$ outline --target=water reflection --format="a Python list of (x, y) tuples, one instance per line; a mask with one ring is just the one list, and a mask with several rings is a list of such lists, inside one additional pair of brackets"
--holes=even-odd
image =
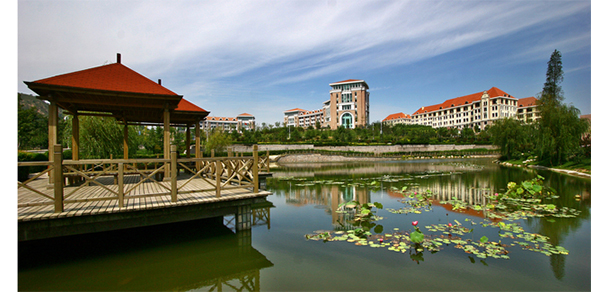
[[(396, 200), (403, 199), (403, 188), (411, 192), (431, 191), (435, 200), (433, 204), (438, 208), (444, 208), (442, 215), (453, 212), (482, 219), (488, 216), (482, 211), (478, 211), (472, 206), (488, 204), (486, 195), (504, 192), (507, 184), (532, 179), (539, 174), (546, 178), (544, 183), (556, 190), (560, 198), (545, 200), (544, 204), (553, 204), (560, 208), (570, 208), (580, 211), (577, 218), (555, 218), (549, 217), (524, 219), (520, 224), (530, 232), (549, 236), (549, 243), (555, 246), (565, 246), (568, 238), (573, 237), (576, 232), (584, 232), (584, 236), (577, 245), (567, 246), (571, 252), (570, 256), (560, 255), (552, 255), (547, 258), (555, 279), (562, 280), (566, 273), (566, 257), (585, 256), (576, 260), (589, 268), (575, 271), (585, 278), (590, 278), (590, 252), (590, 227), (586, 225), (583, 231), (583, 224), (590, 224), (591, 183), (590, 179), (569, 176), (547, 171), (502, 167), (487, 160), (459, 161), (433, 161), (401, 163), (392, 162), (380, 163), (359, 163), (345, 164), (342, 169), (339, 165), (327, 165), (321, 168), (311, 168), (306, 164), (281, 168), (274, 172), (275, 179), (268, 182), (268, 188), (284, 199), (288, 205), (314, 205), (330, 214), (334, 229), (354, 228), (348, 224), (353, 218), (353, 212), (337, 212), (339, 204), (353, 200), (364, 203), (382, 200), (381, 195), (388, 195)], [(468, 207), (464, 210), (453, 210), (452, 205), (440, 203), (454, 199), (462, 202)], [(415, 255), (416, 260), (424, 255)]]
[(120, 231), (68, 237), (43, 241), (19, 243), (19, 265), (18, 282), (19, 290), (34, 290), (38, 291), (51, 290), (75, 291), (104, 290), (186, 291), (196, 289), (204, 289), (210, 291), (234, 290), (245, 291), (259, 291), (261, 286), (260, 279), (260, 270), (274, 265), (265, 256), (252, 247), (251, 231), (235, 233), (223, 225), (221, 220), (202, 220)]

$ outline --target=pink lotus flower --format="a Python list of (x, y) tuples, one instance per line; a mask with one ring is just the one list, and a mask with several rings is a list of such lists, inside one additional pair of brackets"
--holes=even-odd
[(413, 226), (417, 226), (418, 225), (418, 221), (413, 221), (412, 224)]
[(452, 223), (448, 223), (448, 226), (451, 227), (452, 227)]
[(495, 193), (495, 196), (498, 196), (498, 193)]

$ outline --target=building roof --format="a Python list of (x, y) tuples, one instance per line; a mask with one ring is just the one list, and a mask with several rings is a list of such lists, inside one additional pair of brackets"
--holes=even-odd
[(534, 97), (525, 97), (527, 98), (522, 98), (518, 100), (518, 107), (526, 107), (535, 106), (537, 101), (538, 100)]
[(186, 100), (187, 99), (182, 98), (178, 104), (177, 109), (176, 107), (175, 111), (190, 112), (209, 112)]
[(211, 117), (209, 116), (205, 119), (208, 121), (236, 121), (238, 120), (234, 117)]
[(246, 113), (241, 113), (243, 114), (238, 115), (238, 117), (243, 116), (253, 117), (253, 115)]
[(337, 82), (331, 83), (329, 84), (330, 86), (343, 84), (356, 83), (363, 83), (366, 87), (368, 90), (368, 85), (364, 80), (354, 79), (347, 79), (349, 80), (345, 80)]
[(51, 77), (31, 82), (37, 84), (98, 90), (120, 92), (124, 92), (159, 95), (168, 95), (177, 96), (177, 94), (157, 83), (149, 79), (120, 63), (115, 63), (92, 68)]
[(348, 83), (360, 82), (364, 82), (364, 80), (352, 79), (347, 79), (349, 80), (345, 80), (337, 82), (332, 83), (329, 85), (334, 85)]
[(109, 113), (118, 120), (125, 122), (154, 123), (163, 123), (163, 113), (166, 108), (172, 111), (170, 124), (193, 124), (205, 118), (209, 112), (193, 104), (160, 84), (149, 79), (120, 63), (120, 54), (117, 54), (117, 63), (109, 64), (28, 82), (24, 81), (28, 87), (39, 95), (38, 99), (53, 101), (61, 108), (73, 114), (84, 115), (99, 113)]
[(295, 111), (301, 112), (305, 112), (307, 111), (299, 108), (295, 108), (293, 109), (292, 109), (284, 111), (284, 113), (291, 112), (297, 112)]
[(447, 100), (440, 104), (423, 107), (414, 112), (413, 115), (435, 111), (454, 107), (475, 102), (476, 101), (480, 101), (482, 96), (486, 91), (490, 98), (505, 97), (516, 99), (512, 96), (501, 90), (493, 86), (490, 90), (484, 91), (476, 93)]
[(386, 121), (398, 119), (402, 119), (405, 118), (410, 119), (410, 116), (405, 114), (401, 112), (399, 113), (392, 114), (386, 117), (383, 121), (383, 122)]

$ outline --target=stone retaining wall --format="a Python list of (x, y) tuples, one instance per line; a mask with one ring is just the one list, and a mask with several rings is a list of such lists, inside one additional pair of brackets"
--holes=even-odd
[[(494, 150), (499, 149), (495, 146), (491, 145), (460, 145), (450, 144), (428, 145), (392, 145), (370, 146), (322, 146), (316, 147), (311, 144), (264, 144), (259, 146), (259, 151), (298, 150), (314, 150), (341, 151), (362, 152), (379, 154), (383, 153), (402, 152), (427, 152), (440, 151), (463, 150), (478, 149), (482, 148), (490, 150)], [(234, 152), (252, 152), (252, 146), (238, 145), (232, 145)]]

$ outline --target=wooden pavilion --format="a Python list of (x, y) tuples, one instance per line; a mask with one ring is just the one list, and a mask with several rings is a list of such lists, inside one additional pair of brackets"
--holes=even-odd
[[(200, 122), (210, 113), (195, 105), (161, 85), (161, 79), (155, 82), (127, 67), (121, 63), (121, 55), (117, 53), (117, 62), (112, 64), (92, 68), (25, 83), (31, 90), (38, 94), (38, 98), (49, 102), (49, 140), (49, 161), (53, 161), (54, 153), (53, 145), (57, 144), (58, 108), (62, 108), (66, 113), (73, 116), (72, 123), (72, 160), (79, 160), (79, 116), (106, 116), (113, 117), (120, 123), (124, 124), (124, 159), (128, 159), (128, 125), (162, 125), (164, 130), (164, 159), (170, 159), (170, 126), (186, 127), (186, 149), (190, 149), (190, 128), (194, 126), (195, 134), (196, 158), (201, 158), (201, 137)], [(166, 164), (165, 177), (169, 177), (169, 168)], [(187, 151), (187, 157), (190, 157), (190, 151)]]

